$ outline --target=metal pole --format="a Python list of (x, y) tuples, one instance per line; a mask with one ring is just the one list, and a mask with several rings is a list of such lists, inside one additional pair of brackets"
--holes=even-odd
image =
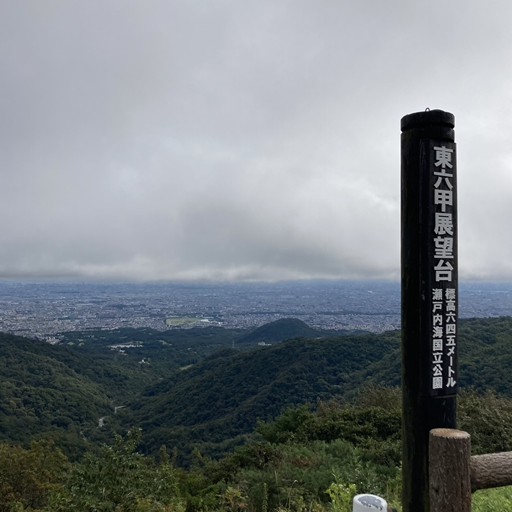
[(403, 486), (402, 499), (404, 512), (429, 512), (428, 442), (430, 430), (436, 428), (456, 428), (457, 352), (456, 347), (458, 298), (456, 156), (454, 137), (454, 115), (440, 110), (427, 111), (406, 115), (401, 121), (401, 239), (402, 293), (402, 393), (403, 415)]

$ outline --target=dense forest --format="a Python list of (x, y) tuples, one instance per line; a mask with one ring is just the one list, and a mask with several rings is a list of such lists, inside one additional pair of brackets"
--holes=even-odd
[[(400, 348), (398, 331), (376, 335), (323, 333), (291, 320), (276, 322), (251, 332), (210, 328), (161, 331), (131, 329), (66, 333), (58, 346), (0, 333), (0, 477), (0, 512), (10, 510), (140, 510), (257, 510), (349, 510), (349, 503), (355, 492), (375, 492), (399, 509), (401, 421), (400, 400)], [(460, 320), (460, 381), (462, 390), (458, 400), (458, 427), (471, 433), (473, 453), (512, 450), (512, 382), (509, 370), (512, 356), (512, 318)], [(507, 489), (475, 494), (475, 510), (492, 510), (494, 500), (512, 504), (512, 493)]]

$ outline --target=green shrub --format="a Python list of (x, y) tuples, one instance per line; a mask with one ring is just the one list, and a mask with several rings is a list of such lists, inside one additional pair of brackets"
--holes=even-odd
[(135, 449), (140, 439), (140, 429), (133, 429), (127, 433), (126, 437), (116, 436), (114, 446), (104, 445), (99, 454), (87, 453), (82, 462), (74, 465), (70, 473), (64, 493), (53, 493), (50, 510), (57, 512), (79, 511), (84, 512), (148, 512), (169, 510), (178, 511), (184, 510), (184, 505), (179, 496), (178, 481), (173, 466), (165, 459), (157, 465), (150, 459), (136, 452)]

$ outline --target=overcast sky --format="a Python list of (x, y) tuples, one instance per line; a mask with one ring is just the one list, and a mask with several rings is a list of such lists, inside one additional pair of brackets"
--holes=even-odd
[(501, 0), (81, 0), (1, 0), (0, 11), (0, 277), (59, 277), (117, 279), (223, 279), (370, 278), (398, 279), (400, 270), (400, 118), (408, 113), (438, 108), (455, 114), (458, 151), (459, 237), (459, 270), (461, 279), (512, 280), (512, 3)]

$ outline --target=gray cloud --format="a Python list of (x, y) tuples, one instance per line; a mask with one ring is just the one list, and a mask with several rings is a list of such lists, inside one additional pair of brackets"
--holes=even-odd
[(398, 277), (399, 269), (399, 123), (402, 115), (429, 107), (449, 110), (456, 114), (459, 169), (460, 268), (462, 278), (512, 279), (512, 241), (506, 221), (512, 217), (512, 115), (512, 69), (509, 56), (512, 38), (508, 25), (512, 6), (496, 1), (413, 2), (276, 0), (270, 1), (102, 1), (16, 0), (0, 5), (0, 174), (0, 276), (66, 276), (136, 279), (208, 278), (213, 279), (273, 279), (315, 277)]

